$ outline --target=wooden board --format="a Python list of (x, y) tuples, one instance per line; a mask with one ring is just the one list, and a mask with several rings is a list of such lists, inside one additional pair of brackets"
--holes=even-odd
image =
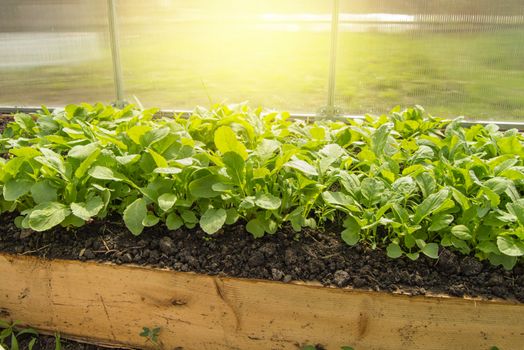
[(496, 345), (502, 350), (524, 349), (524, 306), (519, 304), (436, 297), (413, 297), (377, 292), (368, 292), (264, 281), (226, 278), (138, 267), (56, 260), (49, 261), (38, 258), (0, 254), (0, 318), (7, 320), (18, 320), (42, 330), (59, 331), (64, 335), (93, 340), (99, 343), (124, 344), (133, 347), (146, 348), (146, 344), (139, 334), (143, 327), (161, 327), (159, 338), (165, 350), (180, 347), (186, 350), (197, 349), (297, 349), (306, 344), (322, 344), (328, 349), (338, 349), (342, 346), (353, 346), (355, 350), (378, 349), (476, 349), (487, 350)]

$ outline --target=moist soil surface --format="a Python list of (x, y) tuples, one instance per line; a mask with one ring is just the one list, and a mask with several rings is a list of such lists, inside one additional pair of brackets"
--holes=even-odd
[(109, 261), (119, 264), (135, 264), (233, 277), (266, 279), (285, 282), (296, 281), (317, 281), (325, 285), (368, 290), (396, 292), (414, 295), (435, 294), (448, 294), (454, 296), (482, 297), (486, 299), (503, 298), (524, 303), (524, 263), (518, 265), (510, 272), (470, 256), (465, 256), (450, 250), (442, 249), (437, 260), (422, 256), (414, 262), (407, 258), (391, 259), (387, 257), (384, 249), (374, 249), (362, 244), (351, 247), (340, 241), (340, 227), (333, 226), (320, 230), (306, 230), (298, 234), (288, 227), (283, 228), (275, 234), (256, 239), (247, 232), (242, 224), (226, 227), (211, 237), (197, 228), (169, 231), (163, 224), (148, 228), (138, 237), (133, 236), (124, 225), (120, 218), (112, 218), (99, 222), (94, 222), (77, 229), (56, 228), (45, 232), (18, 229), (14, 224), (14, 214), (0, 216), (0, 224), (3, 229), (0, 239), (0, 251), (42, 257), (81, 260)]

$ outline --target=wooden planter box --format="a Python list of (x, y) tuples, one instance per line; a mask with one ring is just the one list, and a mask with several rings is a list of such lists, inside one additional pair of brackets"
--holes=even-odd
[(497, 301), (485, 301), (445, 297), (412, 297), (385, 293), (329, 288), (308, 284), (287, 284), (276, 282), (219, 277), (132, 266), (116, 266), (111, 264), (43, 259), (32, 257), (0, 254), (0, 318), (6, 320), (19, 320), (44, 332), (59, 331), (63, 336), (95, 343), (145, 348), (147, 344), (139, 334), (143, 327), (161, 327), (159, 339), (166, 350), (181, 347), (186, 350), (197, 349), (298, 349), (305, 344), (322, 344), (328, 349), (338, 349), (342, 346), (352, 346), (355, 350), (378, 349), (473, 349), (488, 350), (495, 345), (502, 350), (521, 349), (524, 344), (524, 305)]

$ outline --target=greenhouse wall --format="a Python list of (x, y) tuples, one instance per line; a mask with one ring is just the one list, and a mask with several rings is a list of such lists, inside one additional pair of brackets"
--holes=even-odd
[[(214, 103), (248, 101), (252, 104), (304, 114), (326, 115), (326, 111), (355, 115), (385, 113), (395, 106), (423, 105), (431, 114), (448, 117), (462, 115), (470, 119), (521, 121), (524, 116), (524, 2), (516, 0), (498, 2), (470, 0), (383, 1), (379, 0), (283, 1), (202, 0), (189, 2), (180, 0), (122, 1), (115, 0), (123, 91), (128, 102), (168, 109), (191, 109), (196, 105), (208, 106)], [(108, 1), (5, 0), (0, 11), (0, 105), (14, 107), (47, 105), (60, 106), (81, 101), (109, 103), (116, 100), (111, 52)], [(333, 18), (338, 18), (337, 35), (332, 32)], [(330, 76), (330, 65), (334, 65), (334, 74)], [(337, 16), (332, 16), (338, 5)]]

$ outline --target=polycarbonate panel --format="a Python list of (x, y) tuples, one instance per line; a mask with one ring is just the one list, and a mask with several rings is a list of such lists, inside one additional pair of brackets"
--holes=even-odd
[(111, 102), (114, 98), (112, 67), (108, 37), (107, 2), (103, 0), (2, 0), (0, 6), (0, 106), (38, 106), (42, 104), (50, 106), (62, 106), (70, 103), (89, 102)]
[(487, 1), (481, 0), (341, 0), (341, 6), (336, 91), (336, 104), (350, 114), (375, 113), (384, 113), (396, 105), (407, 106), (418, 104), (434, 115), (451, 116), (463, 115), (471, 119), (524, 120), (524, 0)]
[(213, 103), (249, 101), (253, 105), (260, 105), (299, 112), (315, 112), (326, 104), (326, 90), (328, 73), (331, 2), (322, 0), (271, 0), (257, 1), (235, 0), (151, 1), (127, 0), (118, 2), (122, 58), (126, 95), (134, 102), (133, 94), (145, 106), (158, 106), (166, 108), (192, 108), (196, 105), (208, 106)]

